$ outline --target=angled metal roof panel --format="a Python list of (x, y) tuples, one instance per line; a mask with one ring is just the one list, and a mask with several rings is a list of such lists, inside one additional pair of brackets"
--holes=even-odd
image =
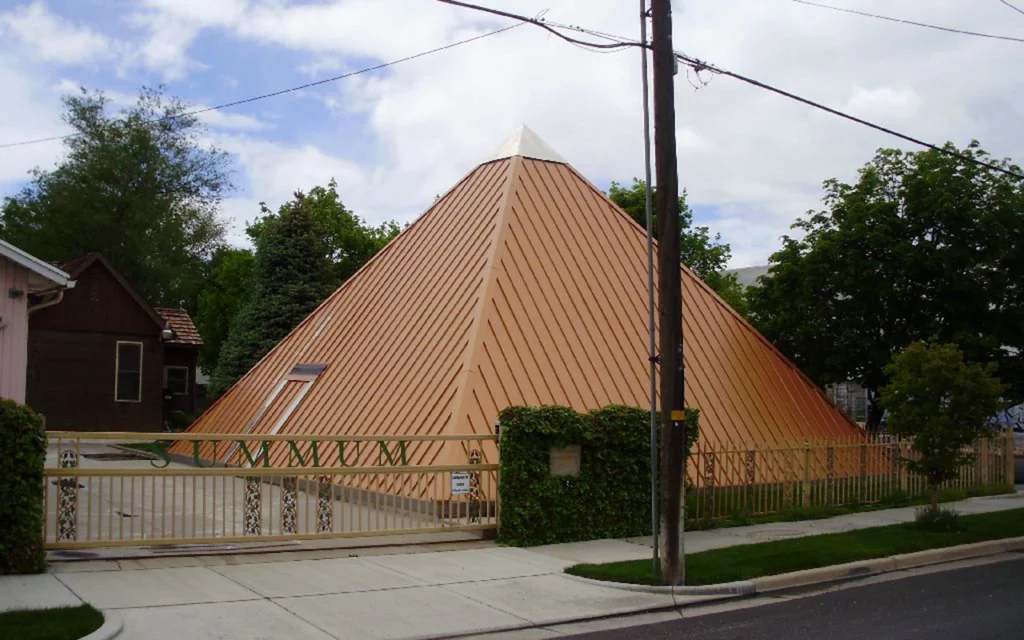
[[(646, 406), (648, 399), (646, 248), (644, 231), (569, 165), (517, 156), (481, 164), (326, 301), (217, 402), (191, 427), (193, 432), (241, 433), (297, 363), (327, 364), (278, 433), (335, 435), (492, 434), (499, 410), (513, 404), (564, 404), (583, 410), (613, 403)], [(702, 439), (759, 445), (855, 435), (859, 430), (814, 385), (698, 278), (683, 268), (687, 403), (702, 409)], [(433, 443), (410, 450), (411, 465), (459, 458), (456, 446)], [(287, 448), (275, 447), (273, 457), (278, 464), (286, 460)], [(484, 461), (494, 460), (495, 449), (484, 447)]]

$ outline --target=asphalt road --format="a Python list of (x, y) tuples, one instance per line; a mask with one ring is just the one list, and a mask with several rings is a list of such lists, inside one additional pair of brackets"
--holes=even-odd
[(944, 640), (1018, 640), (1024, 638), (1024, 559), (905, 578), (813, 596), (783, 600), (778, 603), (675, 621), (574, 636), (579, 639), (606, 640), (644, 639), (651, 640), (684, 638), (688, 640), (865, 640), (869, 639), (920, 640), (937, 638)]

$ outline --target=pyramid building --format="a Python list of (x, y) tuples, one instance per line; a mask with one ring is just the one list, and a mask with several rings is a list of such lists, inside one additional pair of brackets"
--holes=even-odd
[[(525, 126), (488, 160), (475, 168), (312, 313), (195, 422), (190, 432), (317, 435), (493, 434), (499, 411), (511, 405), (563, 404), (583, 411), (614, 403), (644, 407), (649, 403), (646, 248), (645, 231)], [(683, 267), (686, 403), (701, 410), (701, 439), (714, 443), (730, 442), (759, 446), (856, 435), (860, 430), (786, 358), (696, 276)], [(465, 454), (437, 441), (416, 449), (408, 464), (465, 463)], [(271, 457), (284, 465), (288, 449), (278, 445)], [(493, 446), (483, 460), (495, 462)]]

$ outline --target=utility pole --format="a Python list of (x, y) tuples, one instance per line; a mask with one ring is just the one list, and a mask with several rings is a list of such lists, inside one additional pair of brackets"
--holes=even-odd
[[(648, 73), (648, 50), (645, 46), (640, 49), (642, 56), (641, 61), (644, 143), (646, 236), (648, 295), (648, 305), (650, 400), (651, 525), (653, 537), (653, 570), (656, 575), (660, 571), (659, 518), (658, 485), (659, 481), (658, 470), (659, 465), (658, 452), (657, 357), (658, 352), (656, 314), (656, 290), (654, 282), (654, 259), (653, 240), (655, 233), (653, 217), (651, 146), (650, 129), (650, 107)], [(646, 0), (640, 0), (640, 26), (641, 42), (647, 45), (647, 21), (649, 17)]]
[(676, 585), (684, 583), (683, 538), (683, 477), (685, 465), (685, 435), (681, 268), (680, 263), (680, 225), (678, 203), (678, 185), (675, 128), (674, 80), (676, 65), (672, 39), (671, 0), (651, 0), (655, 132), (656, 204), (659, 245), (660, 378), (661, 399), (660, 512), (661, 575), (664, 583)]

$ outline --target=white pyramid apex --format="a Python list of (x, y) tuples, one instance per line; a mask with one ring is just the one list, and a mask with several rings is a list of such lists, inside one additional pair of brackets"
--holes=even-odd
[(533, 131), (523, 123), (486, 161), (493, 161), (517, 156), (546, 161), (561, 163), (566, 163), (564, 159), (556, 152)]

